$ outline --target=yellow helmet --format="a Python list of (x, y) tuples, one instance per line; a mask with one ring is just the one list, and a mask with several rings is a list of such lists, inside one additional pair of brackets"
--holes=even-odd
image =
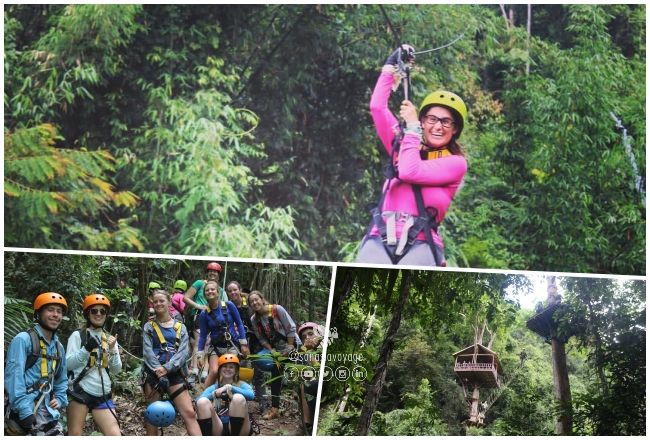
[(245, 367), (241, 367), (239, 372), (239, 376), (241, 380), (248, 382), (252, 380), (254, 374), (254, 370), (251, 368)]
[(437, 105), (445, 107), (451, 110), (457, 125), (457, 129), (456, 138), (460, 137), (463, 128), (468, 115), (467, 107), (462, 99), (457, 95), (451, 92), (443, 90), (437, 90), (426, 96), (419, 108), (419, 117), (421, 118), (424, 110)]

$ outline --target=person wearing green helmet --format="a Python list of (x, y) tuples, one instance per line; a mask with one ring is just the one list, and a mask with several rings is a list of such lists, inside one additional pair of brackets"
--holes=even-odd
[(184, 301), (184, 295), (187, 289), (187, 283), (183, 280), (176, 280), (173, 286), (172, 301), (172, 306), (175, 310), (178, 317), (181, 321), (186, 305)]
[(370, 109), (378, 135), (391, 159), (391, 172), (383, 187), (382, 195), (377, 207), (372, 211), (373, 219), (368, 232), (362, 242), (356, 261), (364, 263), (433, 266), (446, 266), (443, 241), (437, 230), (462, 182), (467, 170), (467, 163), (458, 140), (466, 124), (468, 113), (464, 102), (457, 94), (443, 90), (437, 90), (426, 96), (418, 108), (409, 100), (401, 101), (400, 116), (404, 122), (402, 127), (387, 106), (395, 80), (399, 80), (400, 66), (415, 59), (413, 48), (404, 44), (390, 55), (383, 67), (371, 98)]

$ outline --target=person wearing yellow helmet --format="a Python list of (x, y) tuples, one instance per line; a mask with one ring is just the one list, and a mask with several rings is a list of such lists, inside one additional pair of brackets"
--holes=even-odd
[(356, 261), (364, 263), (433, 266), (445, 266), (443, 241), (437, 230), (462, 182), (467, 170), (467, 162), (458, 140), (466, 124), (468, 113), (466, 105), (458, 95), (444, 90), (437, 90), (427, 95), (418, 108), (409, 100), (402, 101), (400, 109), (401, 125), (387, 106), (395, 80), (399, 75), (403, 61), (414, 61), (414, 48), (404, 45), (391, 54), (383, 68), (371, 97), (370, 110), (378, 135), (391, 159), (390, 174), (384, 183), (382, 195), (377, 206), (373, 211), (373, 220), (360, 248)]
[(234, 436), (246, 434), (251, 435), (251, 426), (247, 402), (254, 399), (254, 392), (250, 385), (240, 378), (240, 361), (236, 355), (227, 353), (222, 355), (218, 359), (218, 377), (217, 382), (206, 389), (196, 401), (198, 422), (203, 436), (218, 435), (229, 435)]
[(40, 293), (35, 299), (33, 306), (35, 325), (28, 330), (19, 333), (12, 339), (5, 357), (6, 358), (4, 385), (8, 400), (9, 417), (5, 419), (5, 433), (12, 435), (63, 435), (63, 428), (60, 422), (62, 409), (68, 405), (67, 393), (68, 383), (66, 368), (65, 350), (56, 334), (68, 309), (67, 301), (61, 294), (54, 292)]
[(110, 374), (118, 374), (122, 368), (117, 339), (104, 330), (111, 307), (110, 299), (103, 295), (96, 292), (86, 296), (82, 306), (86, 324), (76, 331), (72, 333), (68, 340), (66, 357), (69, 374), (73, 383), (70, 393), (71, 400), (68, 410), (68, 435), (77, 436), (83, 435), (83, 430), (88, 412), (91, 412), (95, 423), (104, 435), (119, 436), (121, 434), (116, 412), (116, 407), (112, 399), (112, 384)]

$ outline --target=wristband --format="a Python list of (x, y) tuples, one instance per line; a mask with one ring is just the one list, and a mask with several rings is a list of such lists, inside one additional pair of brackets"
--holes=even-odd
[(405, 134), (415, 134), (419, 136), (423, 135), (422, 134), (422, 128), (420, 124), (421, 123), (410, 123), (409, 125), (408, 123), (404, 131)]

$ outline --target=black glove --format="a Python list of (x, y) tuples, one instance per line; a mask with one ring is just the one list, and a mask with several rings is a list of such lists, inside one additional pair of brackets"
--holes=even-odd
[(34, 427), (36, 420), (35, 421), (35, 417), (32, 413), (32, 415), (30, 415), (24, 419), (19, 420), (19, 424), (24, 431), (29, 434), (32, 430)]
[(164, 376), (163, 376), (159, 378), (158, 383), (158, 387), (159, 391), (164, 392), (165, 392), (169, 389), (170, 385), (170, 383), (168, 377)]
[(97, 339), (93, 336), (89, 334), (87, 336), (86, 344), (85, 342), (84, 348), (89, 352), (98, 347), (99, 347), (99, 343)]
[(390, 56), (387, 59), (385, 63), (387, 65), (397, 65), (401, 50), (401, 62), (410, 62), (415, 61), (415, 49), (411, 46), (404, 43), (401, 47), (392, 52)]

